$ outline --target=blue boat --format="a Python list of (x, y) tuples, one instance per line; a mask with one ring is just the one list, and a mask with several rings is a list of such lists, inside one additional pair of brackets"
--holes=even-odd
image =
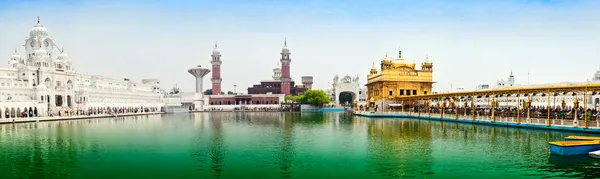
[(571, 155), (586, 155), (590, 152), (600, 150), (600, 141), (598, 140), (594, 140), (592, 141), (577, 141), (555, 142), (549, 142), (549, 145), (551, 154), (568, 156)]

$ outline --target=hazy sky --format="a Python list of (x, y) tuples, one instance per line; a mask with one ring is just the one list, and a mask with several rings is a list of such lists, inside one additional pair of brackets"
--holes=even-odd
[[(229, 0), (193, 1), (172, 0), (168, 1), (135, 0), (121, 1), (86, 1), (0, 0), (0, 59), (8, 61), (16, 47), (23, 53), (24, 39), (35, 24), (38, 15), (55, 40), (73, 60), (74, 66), (82, 72), (118, 78), (128, 77), (137, 80), (144, 78), (160, 78), (163, 88), (171, 88), (176, 82), (185, 92), (194, 90), (194, 79), (186, 70), (199, 64), (210, 68), (210, 54), (217, 39), (222, 55), (222, 91), (232, 91), (235, 83), (238, 92), (246, 92), (246, 88), (263, 80), (271, 79), (272, 71), (279, 61), (279, 53), (286, 37), (292, 54), (291, 73), (293, 79), (300, 83), (300, 76), (314, 75), (314, 88), (328, 88), (334, 75), (359, 75), (362, 83), (366, 83), (366, 76), (374, 61), (377, 66), (384, 55), (395, 56), (400, 46), (406, 59), (421, 64), (427, 53), (434, 64), (434, 90), (448, 90), (450, 86), (471, 89), (480, 84), (494, 84), (498, 78), (507, 78), (512, 68), (518, 84), (527, 84), (529, 71), (531, 84), (586, 80), (591, 78), (600, 65), (600, 0), (460, 0), (449, 1), (433, 0), (402, 0), (371, 1), (333, 0), (325, 1), (275, 0), (233, 1)], [(210, 74), (204, 78), (205, 90), (210, 88)]]

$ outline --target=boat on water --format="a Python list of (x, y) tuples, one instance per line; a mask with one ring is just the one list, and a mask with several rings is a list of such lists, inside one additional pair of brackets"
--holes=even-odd
[(600, 140), (600, 137), (592, 136), (567, 136), (569, 137), (565, 137), (565, 141), (591, 141)]
[(590, 141), (576, 141), (554, 142), (549, 142), (549, 145), (551, 154), (562, 155), (584, 155), (589, 153), (593, 151), (597, 151), (600, 150), (600, 140), (592, 140)]
[(597, 151), (591, 152), (590, 152), (587, 154), (591, 157), (596, 158), (600, 158), (600, 150)]

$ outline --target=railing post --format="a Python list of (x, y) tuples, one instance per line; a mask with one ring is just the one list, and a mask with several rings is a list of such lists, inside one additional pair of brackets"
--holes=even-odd
[(474, 101), (475, 96), (471, 96), (471, 100), (472, 98), (471, 103), (472, 117), (473, 122), (475, 119), (475, 114), (476, 112), (475, 108)]
[(585, 87), (584, 92), (584, 117), (583, 115), (584, 119), (584, 128), (587, 129), (588, 127), (588, 122), (587, 107), (587, 87)]
[(551, 126), (550, 117), (550, 88), (548, 88), (547, 95), (548, 96), (547, 101), (547, 121), (546, 125), (549, 126)]
[(521, 92), (517, 91), (517, 124), (520, 124), (520, 93)]

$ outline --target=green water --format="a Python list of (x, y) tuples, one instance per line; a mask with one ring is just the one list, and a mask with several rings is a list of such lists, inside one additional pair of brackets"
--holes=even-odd
[(129, 117), (7, 125), (0, 125), (0, 178), (54, 178), (61, 179), (70, 178), (99, 179), (134, 178), (325, 178), (472, 178), (585, 178), (600, 177), (600, 160), (585, 156), (565, 158), (550, 156), (547, 141), (560, 140), (571, 133), (506, 128), (403, 119), (372, 119), (352, 116), (342, 113), (244, 113), (218, 112), (206, 113)]

